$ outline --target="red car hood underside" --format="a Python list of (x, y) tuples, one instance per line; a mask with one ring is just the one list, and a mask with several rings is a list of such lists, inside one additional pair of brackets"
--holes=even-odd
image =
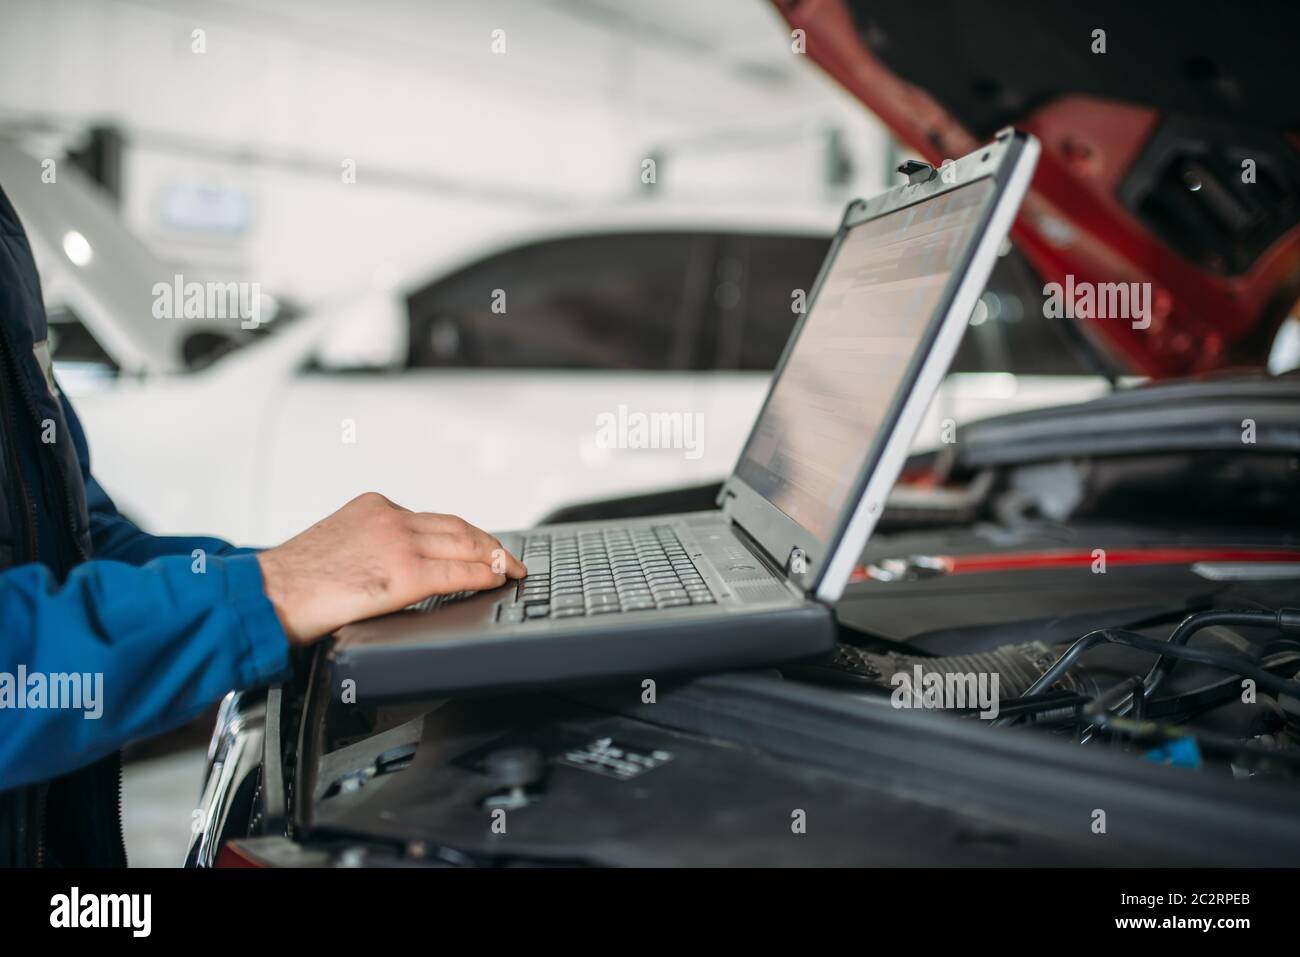
[[(1123, 369), (1159, 378), (1264, 364), (1273, 335), (1300, 295), (1300, 240), (1289, 169), (1280, 179), (1286, 200), (1261, 235), (1259, 223), (1237, 223), (1254, 238), (1251, 249), (1228, 265), (1211, 239), (1198, 263), (1176, 248), (1178, 228), (1158, 236), (1131, 199), (1142, 161), (1167, 123), (1181, 122), (1193, 141), (1242, 143), (1257, 135), (1272, 146), (1271, 169), (1294, 162), (1298, 142), (1288, 110), (1269, 113), (1275, 95), (1262, 71), (1273, 70), (1273, 86), (1288, 86), (1274, 33), (1287, 31), (1266, 16), (1247, 15), (1238, 7), (1152, 9), (1140, 14), (1108, 2), (1089, 4), (1067, 17), (1043, 3), (889, 5), (861, 0), (776, 0), (791, 28), (803, 31), (807, 55), (880, 118), (897, 138), (932, 163), (965, 154), (990, 137), (993, 118), (1036, 134), (1044, 147), (1034, 182), (1011, 235), (1046, 283), (1151, 283), (1151, 317), (1148, 329), (1117, 319), (1075, 320)], [(939, 80), (953, 109), (899, 73), (911, 62)], [(1091, 54), (1089, 25), (1111, 28), (1105, 55)], [(1237, 29), (1244, 19), (1259, 36), (1223, 38), (1215, 31)], [(998, 70), (1020, 68), (1020, 86), (999, 83)], [(1025, 89), (1024, 72), (1038, 63), (1033, 95), (1015, 96)], [(964, 103), (960, 91), (973, 89), (993, 105), (985, 110), (976, 96)], [(1176, 203), (1215, 200), (1208, 189), (1204, 197), (1174, 196)], [(1201, 218), (1206, 210), (1191, 208), (1172, 212)], [(1209, 92), (1203, 100), (1197, 84), (1207, 75)], [(951, 50), (966, 54), (945, 59), (935, 53)], [(1001, 49), (986, 49), (990, 32)]]

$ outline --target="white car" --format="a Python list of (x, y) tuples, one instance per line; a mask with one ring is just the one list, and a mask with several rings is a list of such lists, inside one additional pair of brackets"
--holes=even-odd
[[(0, 150), (0, 177), (33, 236), (52, 316), (64, 321), (63, 343), (102, 345), (104, 375), (92, 376), (96, 346), (70, 356), (55, 343), (56, 370), (88, 429), (95, 472), (123, 511), (154, 533), (209, 533), (252, 544), (283, 540), (361, 492), (375, 488), (409, 508), (458, 513), (486, 528), (526, 527), (563, 504), (718, 481), (733, 467), (793, 322), (798, 293), (812, 284), (840, 210), (714, 210), (639, 203), (594, 214), (574, 214), (503, 234), (422, 271), (426, 281), (401, 283), (317, 310), (262, 336), (245, 336), (236, 324), (153, 318), (149, 289), (172, 274), (136, 242), (92, 199), (66, 200), (76, 190), (9, 189), (11, 157)], [(1016, 328), (1017, 278), (1000, 267), (957, 368), (997, 370), (951, 375), (931, 410), (917, 445), (939, 445), (946, 422), (1095, 396), (1106, 388), (1096, 376), (1025, 375), (1024, 352), (1001, 341)], [(189, 345), (217, 335), (248, 344), (192, 372)], [(95, 251), (88, 260), (65, 241), (76, 230)], [(1050, 336), (1028, 352), (1055, 356)], [(1045, 335), (1037, 322), (1025, 321), (1019, 334)]]
[(301, 319), (195, 373), (121, 380), (78, 406), (92, 443), (96, 472), (123, 509), (156, 532), (210, 530), (241, 541), (275, 541), (295, 532), (357, 494), (375, 488), (407, 507), (458, 513), (488, 528), (522, 527), (562, 504), (718, 480), (731, 469), (766, 387), (767, 376), (794, 321), (791, 291), (811, 284), (827, 246), (826, 222), (764, 219), (647, 209), (565, 220), (564, 226), (506, 236), (431, 271), (437, 278), (407, 293), (376, 292)]
[(21, 218), (39, 271), (51, 330), (51, 352), (58, 355), (62, 384), (72, 392), (92, 390), (118, 377), (154, 376), (185, 371), (229, 347), (254, 339), (254, 334), (235, 323), (216, 323), (200, 319), (182, 319), (161, 323), (153, 319), (154, 285), (172, 278), (174, 270), (167, 268), (142, 241), (124, 227), (115, 208), (95, 183), (83, 175), (70, 161), (38, 160), (10, 141), (0, 138), (0, 183)]

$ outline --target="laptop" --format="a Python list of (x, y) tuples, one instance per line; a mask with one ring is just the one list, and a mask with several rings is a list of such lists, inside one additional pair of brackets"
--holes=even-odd
[(849, 204), (734, 471), (722, 486), (714, 511), (552, 525), (497, 536), (528, 567), (528, 577), (493, 590), (434, 598), (394, 614), (349, 625), (337, 633), (329, 651), (332, 683), (367, 701), (593, 682), (622, 675), (656, 679), (677, 674), (769, 666), (828, 653), (836, 642), (835, 608), (909, 452), (910, 445), (961, 340), (1030, 181), (1040, 149), (1034, 137), (1007, 129), (990, 144), (938, 169), (913, 161), (900, 167), (910, 181), (869, 200)]

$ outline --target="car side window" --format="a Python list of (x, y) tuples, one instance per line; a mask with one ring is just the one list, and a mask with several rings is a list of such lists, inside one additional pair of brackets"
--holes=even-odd
[(767, 371), (774, 369), (798, 317), (795, 307), (806, 300), (831, 243), (829, 238), (783, 235), (740, 235), (725, 237), (715, 263), (711, 306), (714, 319), (705, 331), (705, 353), (713, 356), (712, 366), (717, 369)]
[(119, 366), (84, 324), (72, 308), (62, 304), (49, 304), (46, 313), (50, 352), (56, 371), (65, 375), (89, 376), (95, 378), (110, 378), (119, 374)]
[(438, 367), (669, 370), (693, 368), (695, 332), (707, 284), (710, 238), (701, 234), (667, 232), (566, 237), (520, 247), (488, 258), (411, 294), (407, 300), (410, 328), (408, 367)]
[(1077, 346), (1071, 342), (1063, 321), (1043, 317), (1042, 284), (1018, 251), (1013, 250), (998, 260), (982, 298), (984, 308), (968, 326), (950, 370), (955, 373), (984, 372), (1003, 372), (1018, 375), (1095, 375), (1082, 360)]

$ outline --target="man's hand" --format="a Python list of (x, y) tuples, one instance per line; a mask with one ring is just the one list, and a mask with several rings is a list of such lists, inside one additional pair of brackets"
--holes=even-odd
[(285, 544), (258, 554), (266, 592), (291, 644), (307, 644), (351, 622), (397, 610), (431, 595), (493, 588), (526, 575), (526, 568), (493, 537), (455, 516), (414, 512), (401, 508), (377, 493), (365, 493)]

